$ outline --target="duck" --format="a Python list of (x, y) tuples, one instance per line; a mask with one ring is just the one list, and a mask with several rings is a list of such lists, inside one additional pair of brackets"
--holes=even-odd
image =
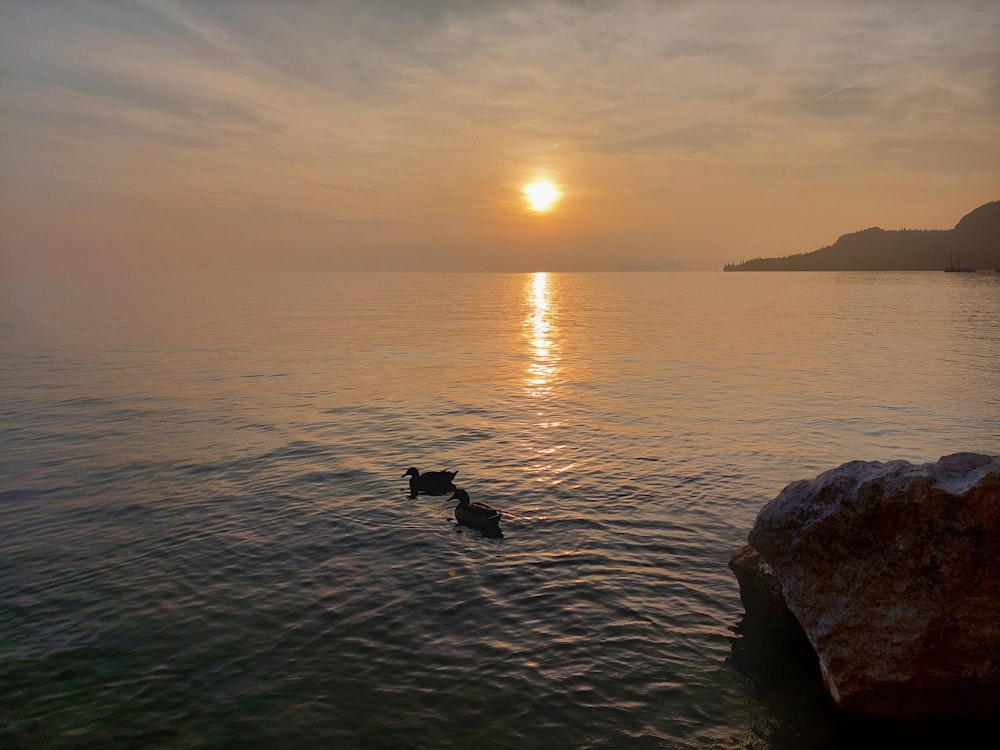
[(415, 498), (418, 494), (443, 495), (456, 490), (453, 480), (458, 472), (444, 471), (428, 472), (422, 475), (416, 467), (411, 467), (401, 476), (405, 477), (409, 476), (410, 498)]
[(482, 502), (472, 502), (466, 490), (460, 488), (455, 490), (450, 500), (458, 500), (458, 504), (455, 508), (455, 518), (459, 524), (479, 531), (487, 536), (502, 537), (502, 533), (499, 527), (499, 522), (502, 515), (501, 510)]

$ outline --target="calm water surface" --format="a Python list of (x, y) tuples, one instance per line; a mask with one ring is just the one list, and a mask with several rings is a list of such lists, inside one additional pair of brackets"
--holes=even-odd
[[(959, 450), (1000, 453), (1000, 274), (653, 274), (417, 275), (322, 273), (3, 282), (0, 330), (0, 747), (675, 748), (858, 747), (852, 728), (802, 685), (756, 674), (744, 664), (739, 591), (726, 562), (742, 544), (758, 510), (788, 483), (853, 459), (930, 461)], [(403, 473), (411, 464), (425, 470), (452, 468), (471, 497), (504, 507), (503, 540), (457, 528), (446, 498), (406, 499)]]

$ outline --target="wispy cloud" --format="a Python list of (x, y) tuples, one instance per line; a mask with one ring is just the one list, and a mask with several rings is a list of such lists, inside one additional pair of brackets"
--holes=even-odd
[[(105, 222), (115, 221), (113, 209), (140, 199), (173, 218), (190, 210), (253, 210), (245, 221), (269, 236), (333, 236), (337, 243), (415, 249), (453, 242), (455, 254), (478, 242), (532, 241), (517, 214), (517, 184), (539, 170), (554, 174), (568, 186), (562, 229), (545, 241), (571, 243), (615, 231), (644, 232), (708, 258), (732, 256), (720, 230), (697, 231), (706, 209), (691, 202), (701, 195), (739, 195), (740, 189), (766, 179), (769, 195), (740, 195), (740, 200), (793, 200), (809, 191), (842, 195), (834, 221), (870, 224), (871, 196), (846, 189), (851, 181), (912, 194), (914, 181), (967, 187), (951, 194), (956, 204), (995, 198), (998, 182), (973, 165), (998, 147), (1000, 6), (986, 2), (759, 3), (634, 0), (613, 3), (534, 0), (507, 3), (436, 0), (310, 3), (83, 0), (39, 3), (22, 1), (0, 7), (0, 188), (20, 202), (70, 194), (83, 189)], [(212, 248), (226, 246), (226, 233), (213, 224)], [(665, 202), (687, 207), (681, 215), (655, 210)], [(716, 211), (725, 213), (727, 201), (715, 198)]]

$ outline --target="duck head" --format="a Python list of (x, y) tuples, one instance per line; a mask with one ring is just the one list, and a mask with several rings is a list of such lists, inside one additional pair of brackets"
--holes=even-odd
[(447, 499), (450, 500), (458, 500), (458, 506), (469, 504), (470, 500), (468, 493), (463, 489), (455, 489), (453, 496)]
[(405, 477), (410, 476), (415, 477), (419, 477), (419, 470), (415, 467), (411, 467), (401, 476)]

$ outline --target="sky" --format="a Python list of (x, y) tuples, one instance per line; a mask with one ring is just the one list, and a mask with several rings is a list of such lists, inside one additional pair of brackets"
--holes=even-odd
[[(864, 227), (948, 229), (973, 208), (1000, 197), (1000, 4), (994, 0), (815, 2), (776, 0), (524, 0), (516, 3), (468, 0), (0, 0), (0, 269), (360, 269), (490, 271), (681, 269), (719, 269), (727, 262), (808, 252)], [(531, 211), (522, 190), (535, 180), (554, 184), (561, 196), (548, 212)]]

